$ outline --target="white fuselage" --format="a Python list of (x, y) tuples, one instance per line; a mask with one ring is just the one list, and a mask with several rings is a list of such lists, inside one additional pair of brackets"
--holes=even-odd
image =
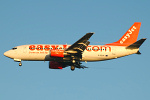
[[(26, 60), (30, 61), (51, 61), (55, 59), (54, 57), (50, 57), (50, 50), (53, 49), (65, 49), (69, 47), (71, 45), (61, 45), (45, 44), (35, 44), (33, 45), (24, 45), (15, 47), (15, 48), (4, 53), (4, 55), (15, 60), (16, 61)], [(126, 47), (124, 46), (115, 46), (99, 45), (89, 45), (84, 51), (82, 54), (82, 58), (81, 61), (99, 61), (113, 59), (129, 55), (137, 53), (139, 49), (126, 49)]]

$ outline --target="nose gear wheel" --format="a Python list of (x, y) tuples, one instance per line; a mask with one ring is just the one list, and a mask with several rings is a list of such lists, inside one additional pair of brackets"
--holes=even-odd
[(22, 63), (20, 61), (19, 66), (22, 66)]

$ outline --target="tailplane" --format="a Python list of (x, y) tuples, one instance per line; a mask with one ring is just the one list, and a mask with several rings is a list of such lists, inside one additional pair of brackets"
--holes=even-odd
[(147, 38), (142, 38), (144, 39), (141, 39), (134, 43), (126, 47), (126, 49), (138, 49), (143, 43), (146, 39)]
[[(143, 43), (146, 39), (147, 38), (143, 38), (134, 43), (126, 47), (126, 49), (139, 49), (139, 48)], [(140, 51), (136, 51), (138, 52), (136, 54), (140, 55), (141, 54)]]
[(119, 46), (128, 46), (136, 42), (138, 37), (139, 32), (141, 24), (141, 22), (135, 22), (129, 29), (118, 41), (113, 43), (107, 44), (105, 45)]

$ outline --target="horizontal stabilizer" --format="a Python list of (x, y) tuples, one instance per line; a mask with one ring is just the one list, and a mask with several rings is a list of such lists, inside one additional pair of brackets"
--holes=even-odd
[(142, 38), (144, 39), (141, 39), (134, 43), (126, 47), (126, 49), (138, 49), (143, 43), (146, 39), (147, 38)]
[(141, 54), (139, 50), (136, 54), (140, 55)]

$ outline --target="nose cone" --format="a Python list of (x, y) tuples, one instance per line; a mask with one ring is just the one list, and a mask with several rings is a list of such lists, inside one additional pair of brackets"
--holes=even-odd
[(8, 52), (7, 50), (4, 54), (4, 56), (6, 56), (7, 58), (8, 54)]
[(8, 51), (7, 50), (4, 54), (4, 56), (9, 57), (10, 57), (10, 52)]

